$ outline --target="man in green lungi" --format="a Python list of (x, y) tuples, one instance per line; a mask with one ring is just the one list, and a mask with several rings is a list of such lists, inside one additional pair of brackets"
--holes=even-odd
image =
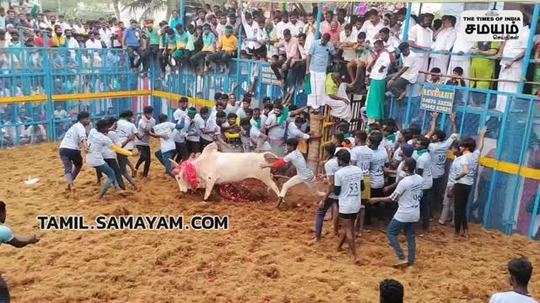
[[(475, 88), (486, 89), (490, 89), (491, 87), (492, 81), (484, 79), (493, 79), (495, 72), (495, 65), (496, 61), (493, 59), (481, 57), (474, 57), (471, 59), (470, 72), (470, 77), (475, 78), (481, 79), (483, 80), (477, 81), (471, 81), (471, 87)], [(501, 42), (493, 41), (487, 41), (485, 42), (477, 42), (471, 51), (474, 54), (482, 55), (487, 56), (494, 56), (498, 53), (501, 46)]]
[(367, 70), (370, 71), (370, 84), (369, 86), (366, 104), (366, 110), (368, 118), (368, 123), (374, 122), (376, 120), (382, 120), (384, 117), (384, 113), (386, 85), (386, 78), (391, 61), (389, 53), (385, 50), (383, 40), (377, 40), (374, 44), (374, 58), (368, 66)]

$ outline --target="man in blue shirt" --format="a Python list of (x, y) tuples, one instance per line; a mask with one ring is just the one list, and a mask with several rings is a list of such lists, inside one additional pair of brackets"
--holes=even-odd
[(313, 42), (307, 55), (306, 64), (306, 74), (310, 76), (311, 94), (308, 96), (307, 105), (316, 110), (320, 107), (324, 105), (326, 71), (329, 62), (330, 56), (335, 54), (335, 50), (334, 47), (330, 41), (330, 35), (326, 32), (322, 37), (322, 38)]
[(125, 30), (124, 37), (123, 45), (127, 50), (129, 56), (130, 62), (131, 67), (136, 67), (134, 63), (135, 57), (139, 55), (140, 41), (141, 33), (137, 21), (132, 19), (130, 22), (130, 27)]
[[(25, 237), (14, 235), (10, 228), (4, 225), (6, 218), (6, 206), (4, 202), (0, 200), (0, 245), (3, 243), (9, 244), (17, 248), (21, 248), (27, 245), (36, 243), (40, 240), (34, 235), (31, 237)], [(0, 302), (10, 302), (10, 297), (9, 290), (7, 284), (0, 275)]]

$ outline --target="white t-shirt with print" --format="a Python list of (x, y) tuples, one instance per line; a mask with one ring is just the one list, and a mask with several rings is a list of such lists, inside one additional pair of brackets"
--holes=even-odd
[(424, 181), (423, 189), (429, 189), (432, 187), (433, 183), (432, 170), (431, 172), (432, 164), (432, 160), (429, 152), (423, 152), (420, 156), (415, 150), (415, 153), (413, 153), (413, 157), (416, 161), (416, 169), (422, 169), (423, 171), (422, 177)]
[(188, 128), (187, 137), (185, 138), (189, 141), (194, 142), (199, 142), (201, 136), (202, 130), (205, 126), (205, 122), (202, 117), (198, 114), (196, 115), (195, 115)]
[(388, 154), (384, 148), (379, 148), (376, 150), (372, 150), (372, 157), (369, 168), (370, 180), (371, 188), (378, 189), (384, 187), (384, 169), (385, 165), (389, 162), (388, 158)]
[(334, 185), (342, 187), (338, 199), (339, 214), (347, 214), (358, 213), (361, 207), (361, 183), (363, 176), (362, 170), (358, 167), (353, 165), (349, 165), (338, 170), (334, 176)]
[(87, 139), (85, 127), (79, 121), (72, 126), (68, 130), (65, 134), (63, 138), (59, 147), (64, 148), (76, 150), (80, 150), (79, 144)]
[(453, 134), (448, 138), (441, 142), (430, 143), (428, 147), (429, 152), (432, 159), (432, 175), (434, 179), (444, 176), (447, 157), (447, 153), (450, 147), (453, 143), (458, 138), (458, 134)]
[(361, 168), (364, 174), (365, 175), (369, 174), (370, 167), (370, 163), (373, 157), (373, 151), (368, 147), (364, 145), (360, 146), (356, 146), (352, 148), (350, 152), (351, 158), (351, 162), (357, 166)]
[(308, 167), (303, 155), (302, 155), (300, 151), (297, 149), (286, 155), (283, 159), (285, 162), (292, 163), (296, 169), (297, 173), (297, 174), (302, 180), (306, 181), (310, 181), (310, 182), (314, 180), (314, 175), (312, 170)]
[(399, 183), (391, 195), (391, 199), (398, 202), (398, 208), (393, 218), (398, 221), (403, 223), (416, 222), (420, 219), (420, 202), (423, 192), (423, 178), (416, 174), (404, 177)]

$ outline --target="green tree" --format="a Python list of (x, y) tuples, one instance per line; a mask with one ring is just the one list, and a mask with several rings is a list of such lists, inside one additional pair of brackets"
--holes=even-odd
[(122, 6), (122, 10), (127, 10), (131, 12), (142, 10), (141, 20), (152, 17), (156, 12), (165, 10), (167, 20), (171, 15), (173, 10), (177, 9), (179, 1), (177, 0), (115, 0), (119, 2), (120, 6)]

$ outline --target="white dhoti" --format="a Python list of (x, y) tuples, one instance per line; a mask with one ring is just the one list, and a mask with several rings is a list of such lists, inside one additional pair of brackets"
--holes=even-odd
[[(331, 109), (330, 115), (349, 122), (352, 118), (352, 112), (350, 104), (350, 99), (348, 104), (341, 100), (336, 100), (329, 97), (325, 96), (326, 101), (326, 105), (328, 105)], [(347, 83), (341, 83), (338, 89), (337, 96), (342, 98), (349, 99), (347, 95), (346, 91)]]
[(317, 109), (325, 104), (326, 93), (325, 92), (325, 87), (326, 73), (322, 72), (323, 73), (310, 71), (310, 76), (311, 94), (307, 98), (307, 106), (308, 106), (314, 109)]
[[(437, 54), (433, 54), (431, 57), (431, 61), (429, 67), (429, 71), (436, 67), (440, 69), (442, 75), (447, 75), (447, 71), (449, 60), (449, 56), (447, 55)], [(448, 70), (448, 74), (451, 74), (451, 70)], [(446, 80), (446, 78), (443, 79)]]
[[(453, 69), (456, 67), (461, 67), (463, 70), (463, 77), (468, 79), (469, 75), (470, 63), (469, 58), (457, 55), (451, 57), (450, 60), (448, 67), (448, 74), (452, 74)], [(464, 80), (467, 86), (468, 84), (469, 86), (469, 82), (468, 80)]]
[[(508, 80), (519, 81), (521, 77), (521, 69), (522, 65), (521, 62), (516, 62), (509, 67), (505, 69), (503, 65), (499, 74), (499, 80)], [(497, 90), (501, 92), (517, 92), (518, 87), (518, 83), (514, 82), (499, 81), (498, 84)], [(496, 105), (495, 109), (501, 112), (505, 112), (506, 107), (507, 103), (509, 97), (507, 95), (499, 94), (497, 97)]]

